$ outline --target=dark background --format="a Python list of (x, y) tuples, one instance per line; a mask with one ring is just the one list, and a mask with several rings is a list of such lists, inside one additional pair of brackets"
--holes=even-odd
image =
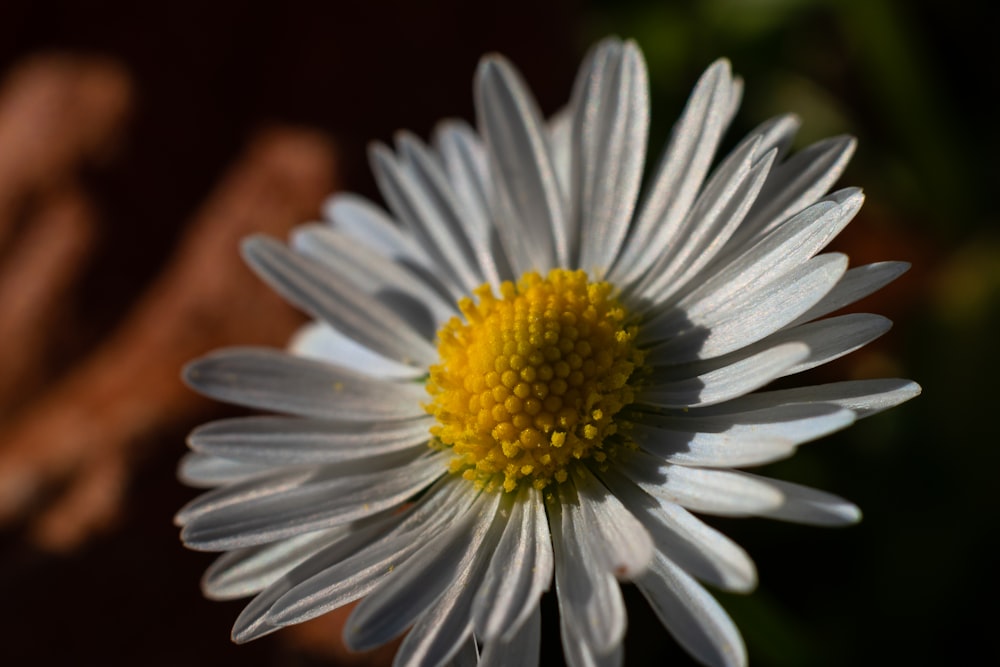
[[(859, 150), (841, 184), (865, 186), (867, 206), (836, 243), (857, 264), (884, 259), (912, 260), (916, 268), (861, 308), (890, 315), (897, 326), (876, 344), (815, 374), (816, 381), (858, 377), (911, 376), (925, 387), (921, 398), (801, 451), (763, 472), (836, 492), (860, 504), (866, 517), (856, 528), (830, 530), (753, 520), (713, 522), (747, 548), (758, 564), (762, 584), (752, 596), (719, 595), (745, 636), (754, 666), (963, 664), (992, 656), (995, 549), (990, 546), (1000, 510), (994, 483), (998, 462), (995, 414), (1000, 363), (996, 342), (1000, 313), (1000, 242), (995, 205), (997, 138), (993, 94), (998, 93), (994, 36), (982, 13), (986, 3), (777, 1), (507, 1), (492, 9), (459, 0), (361, 3), (134, 3), (115, 0), (103, 2), (0, 3), (0, 73), (30, 54), (52, 50), (110, 56), (125, 65), (135, 84), (136, 108), (117, 157), (85, 176), (107, 227), (78, 293), (87, 317), (76, 347), (80, 355), (114, 328), (170, 255), (184, 224), (255, 128), (280, 121), (325, 129), (336, 141), (343, 188), (375, 195), (364, 152), (370, 139), (389, 141), (398, 127), (427, 136), (437, 119), (453, 115), (472, 119), (471, 80), (479, 54), (498, 49), (520, 66), (547, 113), (566, 101), (577, 62), (588, 44), (609, 33), (636, 38), (648, 59), (653, 90), (653, 156), (700, 72), (714, 58), (726, 54), (748, 84), (729, 142), (771, 115), (792, 110), (804, 119), (800, 145), (844, 131), (860, 137)], [(202, 600), (196, 582), (212, 557), (183, 550), (170, 517), (195, 493), (174, 481), (174, 467), (182, 452), (186, 423), (149, 441), (129, 486), (127, 506), (118, 527), (69, 553), (50, 555), (27, 545), (15, 526), (0, 537), (0, 662), (7, 664), (269, 665), (310, 663), (307, 650), (274, 636), (245, 647), (230, 646), (227, 631), (242, 605)], [(631, 588), (627, 664), (688, 664)], [(558, 656), (556, 621), (547, 619), (544, 665)]]

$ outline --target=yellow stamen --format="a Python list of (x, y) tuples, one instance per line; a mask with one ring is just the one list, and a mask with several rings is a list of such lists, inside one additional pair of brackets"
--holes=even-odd
[(450, 447), (455, 455), (450, 469), (485, 489), (513, 491), (524, 481), (539, 489), (568, 478), (566, 467), (588, 457), (602, 464), (622, 445), (633, 446), (613, 417), (634, 400), (634, 374), (643, 357), (634, 344), (637, 328), (626, 323), (627, 314), (607, 282), (589, 282), (584, 271), (552, 270), (545, 279), (535, 272), (526, 273), (517, 283), (503, 282), (498, 299), (488, 284), (474, 290), (477, 303), (468, 297), (458, 302), (465, 321), (455, 316), (438, 332), (440, 363), (431, 367), (427, 388), (432, 401), (424, 407), (438, 422), (431, 430), (436, 446)]

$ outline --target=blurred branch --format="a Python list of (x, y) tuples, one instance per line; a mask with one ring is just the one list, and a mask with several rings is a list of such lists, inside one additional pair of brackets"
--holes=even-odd
[[(217, 346), (233, 343), (281, 345), (301, 319), (243, 267), (237, 252), (239, 238), (257, 231), (282, 236), (296, 223), (315, 215), (323, 198), (334, 188), (334, 148), (320, 134), (284, 128), (257, 137), (192, 221), (172, 261), (119, 328), (103, 345), (0, 430), (0, 523), (30, 514), (29, 529), (36, 542), (46, 548), (63, 549), (76, 545), (95, 530), (105, 528), (118, 512), (129, 467), (138, 447), (159, 429), (194, 421), (207, 405), (179, 383), (179, 370), (186, 361)], [(57, 485), (64, 488), (49, 503), (38, 505)]]
[(22, 209), (50, 190), (72, 180), (82, 164), (107, 154), (131, 107), (131, 86), (121, 67), (108, 60), (60, 55), (35, 56), (15, 68), (8, 76), (0, 92), (0, 248), (14, 232)]

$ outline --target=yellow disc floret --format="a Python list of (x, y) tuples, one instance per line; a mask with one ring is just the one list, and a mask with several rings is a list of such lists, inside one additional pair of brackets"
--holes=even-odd
[(425, 407), (438, 421), (431, 431), (436, 446), (450, 447), (455, 455), (452, 470), (489, 489), (515, 490), (524, 479), (540, 489), (554, 481), (565, 481), (569, 464), (588, 457), (602, 464), (629, 440), (614, 416), (634, 400), (630, 379), (641, 362), (641, 352), (635, 348), (636, 327), (627, 325), (627, 313), (614, 296), (610, 283), (589, 281), (584, 271), (552, 270), (544, 280), (538, 273), (526, 273), (517, 283), (503, 282), (498, 299), (488, 284), (475, 289), (478, 304), (468, 297), (458, 303), (465, 320), (454, 317), (438, 332), (440, 363), (431, 367), (427, 388), (433, 400)]

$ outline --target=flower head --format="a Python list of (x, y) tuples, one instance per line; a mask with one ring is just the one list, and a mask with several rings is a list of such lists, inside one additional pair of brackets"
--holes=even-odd
[(195, 389), (218, 399), (278, 414), (212, 422), (193, 432), (181, 476), (194, 485), (214, 487), (177, 514), (184, 541), (192, 548), (225, 552), (205, 575), (204, 592), (215, 599), (255, 595), (235, 624), (233, 639), (244, 642), (363, 598), (348, 620), (344, 641), (362, 651), (405, 633), (396, 663), (438, 665), (462, 654), (488, 665), (537, 663), (540, 596), (555, 582), (564, 652), (570, 665), (618, 664), (626, 622), (618, 580), (635, 581), (666, 627), (695, 658), (710, 665), (744, 665), (745, 648), (729, 617), (697, 581), (742, 592), (756, 585), (755, 567), (742, 549), (691, 513), (767, 517), (816, 524), (847, 524), (861, 517), (855, 505), (830, 494), (736, 470), (789, 456), (801, 445), (917, 395), (918, 386), (905, 380), (870, 380), (768, 391), (765, 385), (851, 352), (888, 330), (889, 321), (874, 314), (825, 316), (880, 288), (906, 269), (893, 261), (848, 269), (844, 255), (820, 252), (862, 206), (858, 189), (829, 191), (854, 148), (848, 137), (821, 142), (785, 158), (798, 121), (787, 115), (761, 125), (714, 167), (716, 150), (739, 101), (741, 86), (724, 60), (711, 65), (699, 81), (654, 172), (640, 196), (648, 127), (646, 66), (635, 44), (609, 38), (588, 54), (567, 109), (546, 122), (513, 67), (496, 55), (482, 61), (475, 84), (479, 131), (455, 120), (440, 124), (432, 146), (401, 133), (395, 151), (380, 145), (372, 150), (373, 168), (390, 212), (352, 194), (336, 195), (326, 208), (330, 222), (296, 229), (290, 247), (269, 238), (250, 238), (243, 248), (249, 264), (281, 294), (315, 318), (284, 352), (243, 348), (216, 352), (189, 365), (185, 378)]

